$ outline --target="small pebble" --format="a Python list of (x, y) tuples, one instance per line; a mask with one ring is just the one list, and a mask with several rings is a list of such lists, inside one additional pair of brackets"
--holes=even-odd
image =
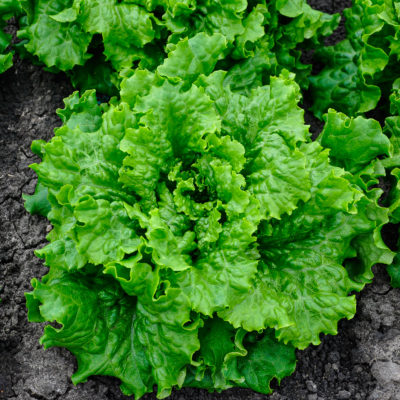
[(316, 393), (317, 391), (317, 387), (315, 383), (313, 381), (309, 380), (307, 381), (306, 382), (306, 386), (308, 391), (312, 393)]
[(307, 396), (307, 400), (318, 400), (318, 396), (315, 392), (314, 394), (310, 394)]
[(351, 395), (351, 393), (345, 390), (340, 390), (337, 396), (337, 399), (340, 400), (345, 400), (350, 399)]

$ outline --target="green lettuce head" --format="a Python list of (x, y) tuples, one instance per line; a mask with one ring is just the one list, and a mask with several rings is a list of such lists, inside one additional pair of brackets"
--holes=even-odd
[[(366, 236), (378, 241), (380, 226), (387, 221), (387, 211), (376, 204), (381, 190), (371, 188), (366, 196), (357, 177), (330, 162), (329, 150), (312, 141), (299, 106), (300, 91), (293, 74), (284, 71), (270, 82), (241, 94), (230, 90), (229, 74), (220, 70), (212, 71), (219, 58), (211, 52), (201, 52), (188, 40), (181, 43), (155, 72), (145, 70), (125, 71), (121, 85), (121, 99), (98, 105), (94, 91), (88, 91), (80, 97), (77, 92), (65, 100), (65, 109), (58, 111), (63, 123), (50, 142), (34, 141), (33, 150), (42, 157), (42, 163), (32, 165), (38, 176), (40, 188), (28, 204), (31, 209), (44, 210), (54, 229), (48, 235), (49, 245), (36, 252), (51, 270), (41, 281), (33, 280), (34, 290), (26, 295), (30, 321), (57, 321), (62, 327), (47, 326), (41, 342), (45, 347), (64, 346), (78, 358), (78, 369), (72, 377), (74, 383), (83, 382), (91, 375), (113, 375), (122, 381), (122, 392), (140, 397), (157, 385), (159, 399), (168, 396), (174, 387), (190, 386), (220, 391), (234, 386), (246, 387), (264, 393), (271, 393), (270, 380), (291, 374), (295, 367), (295, 348), (304, 349), (310, 344), (319, 344), (321, 334), (336, 334), (340, 318), (352, 318), (356, 308), (354, 290), (360, 290), (371, 278), (370, 257), (361, 266), (348, 262), (358, 255), (363, 259), (363, 247), (356, 244)], [(223, 35), (202, 36), (202, 43), (212, 43), (212, 49), (227, 45)], [(184, 47), (187, 59), (182, 73), (177, 58)]]

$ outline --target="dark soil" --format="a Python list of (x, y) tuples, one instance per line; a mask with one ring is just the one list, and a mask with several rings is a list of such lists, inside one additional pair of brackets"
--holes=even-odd
[[(36, 180), (28, 165), (39, 160), (29, 151), (32, 139), (50, 139), (53, 129), (61, 123), (55, 113), (55, 109), (62, 106), (62, 99), (71, 93), (72, 89), (64, 76), (47, 73), (25, 62), (17, 61), (16, 65), (8, 72), (0, 76), (0, 276), (2, 302), (0, 306), (0, 398), (15, 400), (51, 400), (55, 399), (72, 400), (107, 400), (127, 399), (119, 391), (117, 380), (103, 377), (92, 378), (86, 383), (74, 387), (69, 378), (75, 367), (75, 361), (68, 351), (61, 349), (51, 349), (44, 351), (38, 341), (44, 326), (27, 322), (24, 293), (30, 290), (30, 278), (44, 275), (46, 269), (33, 253), (34, 249), (42, 247), (45, 242), (45, 236), (50, 227), (44, 218), (29, 215), (24, 209), (20, 194), (33, 192)], [(272, 396), (265, 396), (246, 390), (229, 390), (222, 394), (210, 394), (201, 390), (183, 390), (174, 392), (170, 399), (179, 400), (204, 400), (208, 399), (235, 400), (323, 400), (347, 399), (362, 400), (400, 400), (400, 290), (391, 289), (384, 267), (375, 267), (375, 280), (359, 295), (358, 310), (355, 318), (350, 321), (342, 321), (339, 325), (339, 334), (335, 337), (325, 337), (320, 345), (298, 353), (298, 368), (294, 375), (283, 380), (280, 386)], [(329, 12), (338, 11), (349, 5), (348, 1), (315, 1), (311, 5)], [(314, 133), (318, 133), (321, 125), (308, 115)], [(343, 36), (342, 27), (331, 43)], [(155, 395), (148, 395), (145, 400), (155, 399)], [(395, 233), (388, 231), (387, 236)]]

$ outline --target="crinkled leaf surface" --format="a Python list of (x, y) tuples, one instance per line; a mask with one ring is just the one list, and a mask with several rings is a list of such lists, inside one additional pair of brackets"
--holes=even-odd
[(192, 356), (199, 346), (197, 335), (197, 323), (186, 325), (190, 320), (190, 306), (187, 298), (173, 289), (157, 299), (143, 295), (140, 301), (125, 295), (116, 281), (105, 276), (68, 274), (52, 269), (51, 273), (43, 278), (43, 282), (32, 281), (35, 291), (26, 296), (31, 320), (35, 320), (39, 314), (44, 319), (61, 323), (63, 328), (46, 327), (41, 342), (45, 347), (58, 346), (67, 347), (78, 359), (78, 368), (72, 378), (74, 384), (85, 381), (92, 374), (115, 376), (122, 381), (122, 392), (140, 397), (151, 390), (154, 383), (158, 383), (158, 393), (160, 398), (168, 396), (173, 385), (180, 384), (185, 375), (185, 365), (191, 362)]
[(28, 15), (28, 25), (18, 32), (18, 37), (27, 40), (25, 46), (29, 53), (37, 57), (49, 67), (56, 67), (62, 70), (68, 70), (77, 65), (83, 65), (90, 56), (87, 51), (93, 34), (83, 31), (83, 27), (74, 20), (59, 21), (53, 17), (64, 10), (69, 1), (57, 0), (50, 3), (45, 0), (35, 1), (29, 10), (25, 9)]
[(382, 132), (380, 125), (376, 120), (359, 117), (352, 119), (341, 113), (338, 113), (331, 109), (326, 116), (326, 123), (322, 132), (318, 139), (323, 146), (331, 149), (330, 154), (331, 158), (336, 165), (343, 167), (351, 172), (356, 172), (369, 163), (376, 157), (382, 155), (389, 155), (390, 149), (390, 143), (388, 138)]

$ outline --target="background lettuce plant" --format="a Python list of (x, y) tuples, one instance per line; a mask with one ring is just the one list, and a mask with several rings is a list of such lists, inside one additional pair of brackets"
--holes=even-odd
[(19, 0), (2, 0), (0, 3), (0, 73), (3, 73), (11, 67), (13, 63), (13, 52), (9, 49), (11, 41), (11, 35), (4, 32), (7, 20), (11, 18), (19, 15), (22, 11), (21, 6)]
[[(391, 185), (391, 189), (388, 196), (385, 200), (385, 205), (389, 208), (390, 222), (394, 224), (400, 224), (400, 185), (399, 181), (400, 177), (400, 141), (400, 91), (397, 83), (394, 84), (395, 88), (390, 97), (390, 111), (392, 115), (386, 118), (384, 130), (386, 134), (390, 139), (392, 150), (392, 156), (382, 161), (386, 171), (386, 176), (390, 176)], [(394, 261), (388, 268), (388, 272), (391, 277), (392, 286), (399, 288), (400, 286), (400, 260), (398, 252), (395, 256)]]
[(231, 75), (232, 83), (239, 89), (246, 90), (267, 80), (268, 76), (278, 74), (285, 68), (297, 73), (298, 81), (306, 88), (311, 67), (300, 62), (302, 48), (318, 47), (323, 38), (331, 34), (339, 22), (339, 15), (329, 15), (313, 9), (303, 0), (248, 1), (244, 0), (225, 1), (197, 0), (150, 1), (88, 0), (42, 0), (28, 1), (21, 1), (26, 17), (22, 22), (18, 37), (23, 40), (19, 46), (22, 53), (33, 56), (47, 67), (55, 71), (66, 71), (71, 75), (72, 83), (81, 89), (96, 89), (105, 94), (118, 94), (118, 72), (126, 68), (139, 67), (154, 71), (180, 40), (191, 38), (201, 32), (211, 35), (217, 33), (225, 37), (227, 44), (224, 54), (225, 60), (224, 69), (232, 69)]
[[(353, 317), (356, 307), (354, 293), (372, 279), (371, 266), (377, 262), (391, 263), (393, 255), (380, 239), (380, 229), (388, 220), (389, 209), (377, 205), (382, 191), (373, 187), (379, 173), (368, 168), (375, 155), (391, 155), (390, 143), (376, 122), (330, 112), (320, 143), (312, 141), (299, 106), (300, 89), (288, 71), (246, 91), (232, 91), (230, 73), (217, 68), (222, 49), (230, 45), (225, 35), (203, 33), (180, 41), (156, 70), (123, 71), (120, 98), (99, 106), (94, 91), (70, 95), (59, 114), (63, 123), (50, 142), (35, 141), (32, 148), (43, 160), (32, 166), (38, 176), (40, 188), (28, 207), (46, 213), (54, 229), (48, 234), (49, 245), (36, 252), (50, 269), (45, 278), (32, 281), (34, 290), (26, 295), (30, 322), (57, 321), (62, 327), (47, 326), (41, 342), (45, 347), (60, 346), (68, 348), (78, 359), (78, 368), (72, 378), (76, 384), (95, 374), (116, 376), (122, 381), (122, 392), (139, 397), (157, 387), (159, 399), (169, 395), (173, 387), (191, 386), (220, 391), (236, 385), (269, 394), (271, 379), (281, 379), (295, 370), (295, 351), (320, 342), (320, 334), (336, 334), (339, 319)], [(365, 132), (365, 143), (374, 144), (365, 156), (349, 145), (344, 153), (335, 152), (336, 143), (344, 131), (351, 138)]]
[[(333, 46), (319, 48), (316, 53), (317, 58), (326, 65), (318, 75), (310, 77), (311, 87), (314, 102), (312, 110), (316, 116), (320, 118), (331, 107), (352, 116), (375, 109), (382, 96), (383, 104), (388, 104), (388, 99), (394, 82), (400, 75), (399, 61), (400, 53), (399, 39), (400, 25), (400, 2), (396, 0), (354, 0), (351, 8), (345, 10), (347, 38)], [(388, 106), (384, 112), (388, 112)]]
[[(340, 117), (330, 110), (324, 118), (327, 122), (321, 140), (332, 149), (332, 154), (336, 154), (338, 165), (357, 173), (373, 185), (385, 183), (392, 188), (387, 198), (381, 199), (381, 203), (390, 208), (390, 223), (399, 224), (397, 214), (398, 168), (400, 164), (398, 145), (398, 92), (400, 71), (399, 66), (400, 49), (398, 44), (400, 24), (400, 3), (396, 0), (354, 0), (351, 8), (345, 10), (347, 38), (335, 45), (317, 49), (315, 58), (326, 65), (321, 72), (309, 78), (314, 102), (311, 109), (317, 117), (322, 118), (323, 114), (331, 107), (352, 117), (374, 110), (374, 116), (379, 117), (384, 125), (384, 132), (390, 139), (390, 146), (383, 152), (382, 141), (382, 129), (376, 121), (363, 122), (364, 127), (359, 129), (355, 128), (355, 120), (352, 125), (355, 129), (348, 128), (344, 114)], [(388, 268), (393, 286), (399, 287), (400, 266), (398, 260)], [(339, 125), (336, 134), (329, 128), (330, 122), (335, 120)], [(356, 168), (353, 161), (363, 157), (363, 168)], [(355, 158), (354, 148), (360, 150)]]

